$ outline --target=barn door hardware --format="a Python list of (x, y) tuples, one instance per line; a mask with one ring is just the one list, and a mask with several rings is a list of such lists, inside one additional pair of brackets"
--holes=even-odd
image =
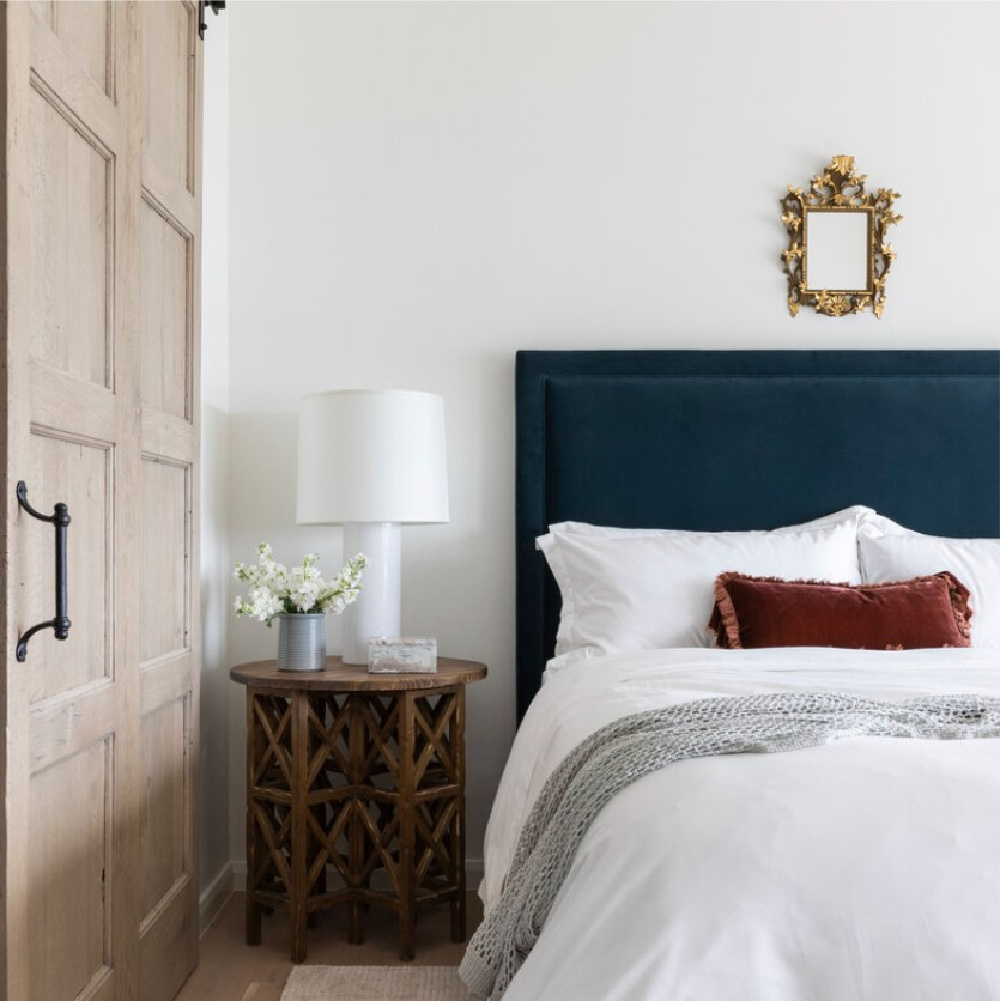
[(67, 528), (71, 521), (66, 503), (55, 503), (53, 515), (45, 515), (33, 508), (27, 499), (27, 488), (24, 481), (18, 481), (16, 489), (18, 504), (28, 514), (36, 519), (53, 525), (55, 530), (55, 614), (52, 619), (38, 623), (19, 636), (16, 651), (16, 660), (22, 662), (26, 660), (28, 642), (37, 632), (52, 627), (58, 640), (65, 640), (68, 636), (71, 624), (67, 614), (68, 609), (67, 588)]
[(198, 30), (199, 38), (204, 40), (206, 31), (208, 26), (205, 18), (206, 8), (211, 8), (214, 14), (217, 15), (226, 8), (226, 0), (199, 0), (198, 5)]

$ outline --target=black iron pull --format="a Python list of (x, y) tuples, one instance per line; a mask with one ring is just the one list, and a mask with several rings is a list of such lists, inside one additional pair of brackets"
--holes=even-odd
[(19, 481), (16, 488), (18, 503), (29, 515), (38, 520), (53, 524), (55, 529), (55, 618), (34, 625), (18, 638), (16, 653), (17, 661), (22, 662), (26, 660), (28, 642), (37, 632), (52, 627), (58, 640), (66, 640), (72, 623), (67, 615), (68, 610), (67, 589), (67, 528), (71, 521), (66, 503), (55, 503), (53, 515), (45, 515), (33, 508), (27, 499), (27, 488), (24, 481)]

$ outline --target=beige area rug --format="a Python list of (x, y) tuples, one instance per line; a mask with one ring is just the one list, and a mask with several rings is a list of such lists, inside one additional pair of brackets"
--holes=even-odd
[(459, 979), (457, 966), (299, 966), (292, 969), (280, 1001), (474, 1001), (475, 996), (470, 994)]

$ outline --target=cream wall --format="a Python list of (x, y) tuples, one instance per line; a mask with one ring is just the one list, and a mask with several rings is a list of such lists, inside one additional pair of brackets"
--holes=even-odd
[[(513, 357), (518, 348), (996, 348), (1000, 339), (1000, 214), (995, 173), (1000, 157), (1000, 5), (976, 3), (663, 3), (405, 4), (257, 2), (231, 6), (231, 331), (231, 552), (243, 559), (265, 537), (288, 559), (315, 548), (332, 568), (342, 559), (340, 531), (295, 526), (295, 408), (302, 393), (337, 387), (399, 387), (443, 393), (448, 417), (452, 522), (404, 531), (404, 632), (436, 634), (443, 652), (486, 660), (491, 677), (469, 692), (469, 857), (478, 858), (488, 809), (514, 732)], [(903, 195), (885, 318), (788, 316), (778, 256), (785, 243), (777, 205), (787, 182), (803, 183), (835, 153), (852, 153), (873, 185), (891, 185)], [(243, 858), (243, 692), (231, 689), (229, 810), (231, 857)], [(230, 629), (231, 662), (273, 655), (276, 635), (241, 622)], [(340, 649), (341, 623), (330, 620), (330, 647)]]

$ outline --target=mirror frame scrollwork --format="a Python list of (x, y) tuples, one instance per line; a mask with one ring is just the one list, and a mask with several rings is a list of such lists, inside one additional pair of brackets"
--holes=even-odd
[[(789, 246), (781, 255), (788, 281), (788, 309), (792, 316), (797, 315), (802, 306), (812, 306), (817, 312), (830, 316), (839, 316), (860, 312), (870, 307), (877, 318), (884, 312), (886, 278), (896, 255), (886, 238), (886, 229), (904, 218), (893, 211), (893, 203), (901, 196), (889, 188), (880, 188), (874, 193), (865, 193), (867, 175), (855, 173), (853, 156), (838, 155), (833, 157), (823, 173), (812, 178), (808, 192), (789, 184), (787, 193), (780, 201), (783, 211), (781, 219), (788, 233)], [(808, 290), (806, 283), (808, 251), (807, 214), (809, 210), (868, 212), (870, 221), (868, 228), (867, 288), (852, 290)]]

